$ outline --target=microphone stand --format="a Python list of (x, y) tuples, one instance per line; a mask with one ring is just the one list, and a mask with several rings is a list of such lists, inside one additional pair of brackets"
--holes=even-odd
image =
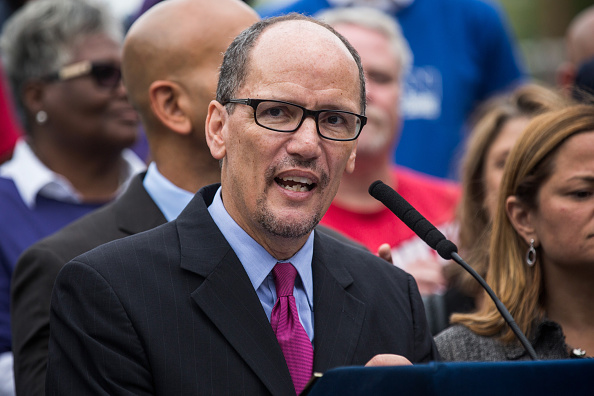
[(451, 258), (460, 265), (476, 279), (486, 291), (495, 304), (498, 310), (516, 336), (517, 337), (532, 360), (538, 360), (537, 356), (532, 346), (515, 321), (503, 303), (496, 296), (494, 292), (482, 277), (468, 264), (459, 256), (457, 252), (451, 252)]
[(499, 312), (521, 343), (532, 360), (538, 360), (537, 356), (532, 346), (515, 321), (507, 309), (483, 278), (457, 254), (457, 248), (455, 244), (449, 240), (432, 224), (428, 221), (411, 205), (398, 193), (379, 179), (370, 185), (368, 193), (381, 202), (389, 209), (407, 226), (412, 230), (425, 242), (432, 248), (437, 251), (440, 256), (446, 260), (453, 259), (475, 278), (486, 291), (495, 304)]

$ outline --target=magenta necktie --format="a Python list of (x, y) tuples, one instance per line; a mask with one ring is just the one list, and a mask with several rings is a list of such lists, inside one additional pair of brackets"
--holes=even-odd
[(302, 391), (312, 375), (313, 365), (313, 348), (309, 338), (300, 321), (293, 292), (294, 285), (297, 272), (291, 263), (276, 263), (273, 272), (277, 295), (277, 299), (271, 314), (271, 324), (285, 358), (297, 395)]

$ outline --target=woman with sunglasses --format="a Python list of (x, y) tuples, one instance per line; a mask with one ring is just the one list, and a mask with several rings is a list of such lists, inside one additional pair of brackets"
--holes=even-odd
[[(114, 198), (131, 176), (144, 168), (144, 163), (127, 149), (136, 140), (139, 117), (127, 101), (126, 92), (121, 82), (120, 57), (122, 34), (120, 23), (101, 6), (82, 0), (39, 0), (27, 3), (5, 25), (0, 41), (2, 59), (26, 135), (17, 145), (12, 159), (0, 167), (0, 352), (9, 357), (11, 346), (9, 319), (9, 290), (12, 271), (18, 257), (28, 246)], [(0, 384), (6, 383), (0, 376)]]

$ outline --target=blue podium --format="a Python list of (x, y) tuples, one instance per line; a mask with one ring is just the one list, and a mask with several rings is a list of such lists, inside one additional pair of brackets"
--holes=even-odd
[(495, 396), (594, 395), (594, 359), (570, 359), (564, 360), (509, 362), (479, 362), (433, 363), (398, 367), (348, 367), (332, 369), (319, 378), (310, 389), (308, 396), (346, 395), (451, 396), (480, 395)]

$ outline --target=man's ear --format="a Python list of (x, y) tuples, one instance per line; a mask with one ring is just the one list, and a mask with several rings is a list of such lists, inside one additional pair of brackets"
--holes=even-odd
[(353, 172), (355, 168), (356, 150), (356, 142), (355, 140), (355, 145), (352, 150), (347, 161), (345, 172), (349, 174)]
[(518, 234), (529, 244), (531, 239), (538, 240), (533, 222), (532, 212), (527, 208), (525, 204), (519, 201), (516, 196), (509, 196), (506, 200), (506, 205), (505, 207), (507, 215), (512, 225)]
[(163, 124), (172, 131), (185, 135), (191, 133), (192, 129), (192, 122), (186, 111), (187, 108), (184, 102), (188, 100), (183, 91), (179, 85), (170, 81), (160, 80), (152, 83), (149, 88), (149, 99), (151, 108), (153, 113), (159, 120)]
[(222, 104), (215, 100), (214, 100), (209, 103), (208, 112), (205, 124), (206, 141), (210, 149), (211, 154), (215, 159), (220, 160), (226, 156), (226, 137), (224, 134), (226, 124), (228, 120), (228, 114), (226, 108)]

